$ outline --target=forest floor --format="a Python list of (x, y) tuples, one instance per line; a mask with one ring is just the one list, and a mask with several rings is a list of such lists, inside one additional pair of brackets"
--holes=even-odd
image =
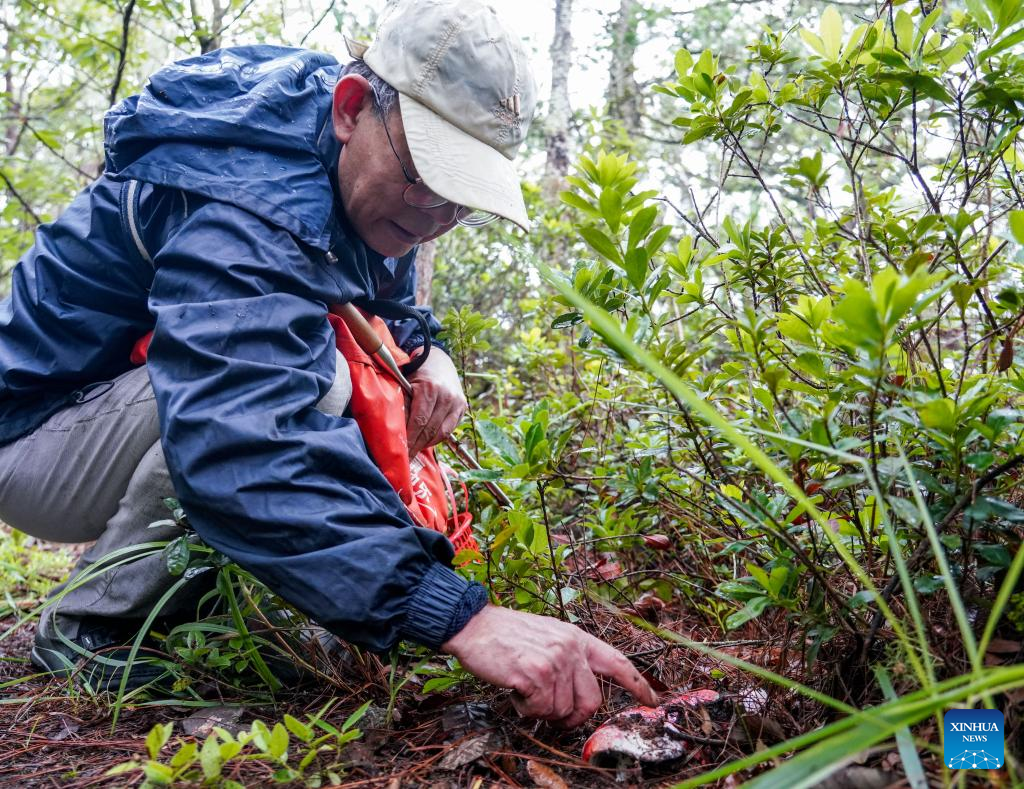
[[(7, 598), (0, 620), (0, 787), (85, 787), (139, 785), (143, 775), (138, 769), (111, 778), (106, 771), (131, 759), (145, 759), (147, 734), (156, 723), (175, 722), (173, 737), (162, 753), (163, 762), (184, 742), (201, 744), (215, 722), (230, 731), (247, 730), (254, 719), (271, 726), (288, 714), (303, 720), (337, 699), (324, 719), (337, 727), (365, 701), (372, 704), (358, 725), (364, 736), (345, 745), (333, 768), (343, 786), (387, 787), (442, 786), (474, 787), (499, 786), (581, 787), (668, 786), (825, 722), (820, 709), (805, 704), (785, 690), (760, 686), (734, 668), (667, 643), (613, 614), (600, 614), (599, 635), (632, 656), (660, 691), (713, 689), (719, 700), (682, 710), (672, 731), (679, 757), (665, 763), (640, 766), (629, 760), (605, 768), (586, 763), (581, 756), (584, 743), (600, 724), (632, 703), (621, 690), (608, 688), (606, 705), (591, 722), (571, 732), (516, 717), (506, 693), (462, 682), (441, 692), (423, 693), (424, 676), (408, 674), (412, 660), (396, 674), (408, 680), (395, 691), (392, 718), (387, 721), (391, 667), (372, 656), (344, 653), (330, 682), (288, 688), (269, 701), (229, 692), (214, 682), (195, 687), (209, 707), (189, 706), (183, 697), (156, 697), (122, 705), (114, 731), (112, 697), (86, 693), (67, 680), (36, 676), (28, 659), (35, 623), (26, 613), (36, 609), (47, 587), (64, 575), (75, 554), (34, 540), (12, 547), (9, 533), (0, 534), (0, 566)], [(823, 786), (833, 789), (904, 786), (895, 751), (865, 753), (862, 763), (847, 766)], [(782, 643), (784, 628), (772, 639), (761, 636), (715, 644), (725, 652), (783, 673), (799, 669), (799, 648)], [(230, 760), (221, 775), (249, 787), (273, 784), (274, 768), (264, 760)], [(686, 628), (664, 611), (661, 625), (686, 633)], [(741, 773), (717, 784), (733, 787), (752, 774)], [(938, 769), (937, 763), (926, 758), (926, 767)]]

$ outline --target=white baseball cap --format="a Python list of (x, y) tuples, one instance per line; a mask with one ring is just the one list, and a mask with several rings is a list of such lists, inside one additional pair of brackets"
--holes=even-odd
[(360, 59), (399, 93), (399, 104), (408, 145), (420, 178), (430, 189), (451, 202), (499, 215), (527, 230), (530, 226), (518, 176), (512, 163), (536, 110), (536, 85), (520, 39), (501, 22), (493, 8), (475, 0), (394, 0), (381, 12), (374, 40), (369, 45), (347, 40), (350, 55)]

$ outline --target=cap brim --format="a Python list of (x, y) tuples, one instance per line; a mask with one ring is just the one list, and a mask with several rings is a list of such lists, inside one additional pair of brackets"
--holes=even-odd
[(451, 202), (492, 213), (509, 220), (528, 232), (530, 225), (518, 176), (511, 161), (500, 152), (448, 122), (422, 104), (400, 92), (400, 106), (407, 142), (418, 174), (430, 189)]

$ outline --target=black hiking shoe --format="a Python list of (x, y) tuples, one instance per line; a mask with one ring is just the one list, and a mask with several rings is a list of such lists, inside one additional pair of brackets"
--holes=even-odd
[(56, 676), (71, 677), (81, 686), (87, 685), (95, 691), (118, 692), (126, 669), (129, 673), (125, 688), (126, 692), (152, 684), (163, 689), (174, 681), (170, 671), (147, 658), (147, 648), (156, 648), (156, 643), (147, 635), (130, 668), (125, 665), (140, 624), (102, 617), (84, 617), (79, 620), (77, 636), (72, 639), (59, 631), (51, 611), (45, 611), (39, 623), (30, 657), (33, 665)]

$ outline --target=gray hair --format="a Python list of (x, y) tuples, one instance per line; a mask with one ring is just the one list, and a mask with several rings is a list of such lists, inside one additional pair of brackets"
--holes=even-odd
[(369, 83), (374, 95), (374, 112), (382, 122), (398, 104), (398, 93), (393, 87), (378, 75), (360, 58), (347, 63), (342, 72), (342, 76), (353, 74), (364, 77)]

